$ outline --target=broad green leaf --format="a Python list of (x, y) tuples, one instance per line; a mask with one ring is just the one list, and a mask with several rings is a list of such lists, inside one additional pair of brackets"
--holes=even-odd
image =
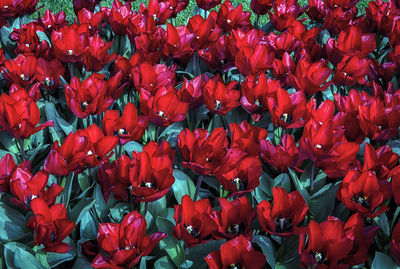
[(181, 204), (181, 200), (184, 195), (188, 195), (193, 199), (194, 194), (195, 192), (195, 188), (196, 188), (191, 178), (182, 171), (177, 169), (173, 169), (173, 175), (175, 179), (175, 181), (173, 185), (172, 184), (172, 188), (176, 201)]
[(71, 250), (65, 253), (61, 253), (49, 252), (46, 253), (47, 259), (47, 261), (51, 268), (53, 268), (67, 261), (70, 261), (74, 259), (76, 255), (75, 242), (69, 237), (68, 237), (62, 241), (70, 245), (72, 248)]
[(97, 238), (98, 228), (98, 223), (93, 217), (90, 210), (89, 210), (82, 216), (80, 224), (80, 238), (83, 239), (88, 239), (92, 240)]
[(400, 267), (400, 266), (395, 263), (391, 258), (380, 252), (375, 252), (375, 257), (372, 264), (371, 269), (384, 269), (382, 268), (399, 269)]
[(3, 252), (7, 268), (17, 268), (15, 264), (14, 265), (14, 260), (15, 252), (19, 249), (25, 250), (25, 251), (30, 253), (32, 256), (34, 253), (31, 248), (21, 243), (17, 242), (9, 242), (4, 245), (4, 249)]
[(135, 141), (131, 141), (127, 143), (124, 146), (125, 151), (126, 151), (131, 158), (132, 158), (132, 152), (136, 151), (137, 152), (142, 152), (143, 146), (143, 145)]
[(184, 251), (180, 241), (173, 237), (172, 231), (174, 226), (168, 219), (162, 217), (158, 217), (156, 220), (156, 224), (158, 229), (162, 232), (166, 233), (169, 235), (167, 237), (160, 241), (160, 248), (165, 250), (176, 266), (180, 266), (186, 259)]
[(336, 193), (338, 184), (329, 183), (322, 188), (317, 192), (313, 194), (310, 198), (310, 209), (312, 214), (317, 222), (321, 222), (325, 221), (332, 212), (334, 208), (335, 202)]
[(0, 242), (3, 241), (7, 242), (8, 241), (12, 241), (17, 240), (27, 232), (29, 232), (26, 227), (26, 223), (24, 215), (18, 211), (12, 208), (1, 202), (0, 203)]
[(95, 200), (95, 204), (94, 204), (96, 212), (100, 220), (101, 221), (105, 221), (108, 213), (109, 211), (105, 202), (100, 186), (97, 184), (96, 183), (93, 194)]
[(83, 258), (80, 257), (79, 256), (72, 267), (72, 269), (91, 269), (94, 267), (92, 267), (90, 262)]
[(273, 245), (271, 241), (268, 237), (260, 235), (256, 235), (254, 236), (253, 237), (253, 242), (257, 243), (260, 247), (262, 251), (266, 258), (268, 264), (273, 268), (275, 268), (275, 251)]
[(297, 190), (298, 190), (305, 200), (309, 207), (310, 197), (305, 187), (304, 186), (304, 182), (301, 182), (294, 171), (290, 168), (288, 168), (289, 173)]
[(171, 269), (175, 269), (176, 267), (172, 265), (167, 256), (164, 256), (162, 257), (155, 262), (154, 267), (155, 268)]
[(78, 204), (76, 204), (72, 210), (69, 215), (71, 221), (73, 221), (77, 224), (80, 222), (83, 216), (89, 209), (93, 207), (96, 201), (95, 199), (91, 198), (84, 198), (79, 201)]
[(40, 264), (38, 260), (36, 260), (34, 256), (30, 253), (22, 248), (17, 248), (14, 253), (14, 264), (17, 268), (26, 269), (24, 268), (35, 269), (43, 269), (46, 267), (44, 267)]

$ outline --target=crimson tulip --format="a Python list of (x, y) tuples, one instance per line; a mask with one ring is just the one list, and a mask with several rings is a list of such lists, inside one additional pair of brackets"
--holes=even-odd
[(148, 118), (142, 115), (138, 116), (138, 111), (133, 103), (128, 103), (125, 107), (121, 117), (119, 116), (119, 112), (116, 110), (106, 110), (102, 123), (104, 133), (109, 136), (116, 135), (118, 136), (120, 145), (124, 145), (130, 141), (135, 141), (140, 139), (143, 135), (147, 127), (148, 123)]
[(19, 54), (15, 59), (10, 59), (5, 62), (1, 69), (3, 72), (4, 77), (5, 77), (9, 84), (15, 83), (19, 84), (23, 87), (27, 87), (31, 84), (36, 80), (36, 73), (38, 62), (36, 57), (32, 55)]
[(209, 45), (216, 42), (220, 37), (222, 33), (222, 29), (218, 26), (216, 22), (217, 18), (217, 12), (212, 10), (205, 20), (201, 15), (196, 15), (190, 18), (187, 25), (189, 31), (195, 35), (191, 43), (192, 47), (197, 50), (205, 48)]
[(40, 113), (39, 109), (37, 105), (31, 97), (23, 89), (12, 93), (9, 95), (3, 93), (0, 97), (0, 125), (4, 128), (2, 129), (6, 131), (16, 139), (23, 139), (28, 138), (32, 135), (49, 126), (54, 126), (52, 121), (45, 122), (38, 126), (40, 119)]
[(175, 211), (174, 218), (176, 222), (173, 232), (174, 237), (184, 241), (189, 248), (199, 244), (203, 244), (212, 239), (212, 235), (218, 230), (217, 225), (212, 218), (212, 208), (209, 199), (202, 199), (194, 202), (188, 195), (182, 197), (181, 205), (174, 205)]
[(267, 138), (268, 134), (266, 130), (262, 128), (253, 126), (246, 121), (244, 121), (239, 124), (233, 123), (229, 123), (229, 128), (231, 132), (231, 147), (237, 147), (244, 151), (250, 156), (258, 156), (260, 153), (260, 143)]
[(220, 247), (220, 250), (215, 251), (206, 256), (205, 259), (210, 269), (231, 268), (249, 268), (260, 269), (265, 265), (266, 261), (264, 254), (258, 251), (254, 250), (251, 241), (250, 241), (242, 235), (240, 235), (225, 243)]
[(109, 55), (108, 53), (113, 43), (112, 41), (107, 43), (98, 35), (93, 36), (89, 38), (89, 45), (91, 49), (87, 51), (87, 52), (83, 57), (83, 63), (87, 71), (91, 71), (96, 72), (100, 71), (101, 69), (116, 58), (116, 54)]
[(8, 153), (2, 157), (0, 161), (0, 192), (9, 192), (10, 179), (16, 169), (19, 168), (25, 170), (30, 170), (31, 168), (31, 163), (28, 159), (18, 164), (18, 167), (16, 164), (12, 155)]
[(36, 198), (31, 201), (31, 208), (34, 215), (30, 219), (27, 225), (33, 232), (35, 245), (43, 244), (46, 247), (41, 250), (43, 251), (61, 253), (65, 253), (72, 249), (72, 247), (62, 241), (75, 229), (75, 223), (69, 220), (67, 216), (67, 212), (64, 204), (59, 204), (49, 207), (45, 201), (41, 198)]
[(250, 225), (255, 217), (256, 216), (256, 212), (251, 206), (248, 200), (245, 196), (240, 197), (229, 202), (227, 199), (221, 198), (218, 199), (221, 206), (221, 210), (213, 211), (213, 218), (218, 226), (218, 232), (214, 236), (216, 239), (225, 238), (229, 240), (239, 235), (243, 234), (247, 238), (251, 239), (252, 229)]
[(100, 223), (97, 238), (98, 246), (102, 251), (93, 259), (91, 266), (94, 268), (110, 268), (121, 269), (129, 267), (130, 268), (134, 267), (139, 261), (141, 257), (148, 256), (160, 241), (168, 235), (161, 232), (156, 232), (146, 237), (146, 228), (147, 224), (145, 218), (137, 211), (132, 211), (123, 218), (121, 223)]
[(297, 190), (288, 194), (286, 190), (280, 187), (273, 187), (273, 205), (269, 202), (265, 200), (260, 202), (257, 206), (257, 216), (263, 230), (275, 235), (286, 237), (293, 235), (297, 235), (301, 232), (301, 228), (297, 227), (300, 222), (304, 219), (308, 211), (308, 207), (300, 193)]

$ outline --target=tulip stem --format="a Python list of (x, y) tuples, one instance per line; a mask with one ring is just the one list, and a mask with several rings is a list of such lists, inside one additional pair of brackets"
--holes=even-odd
[(310, 194), (314, 187), (314, 183), (315, 171), (315, 162), (313, 162), (312, 165), (311, 169), (310, 182)]
[(20, 138), (22, 139), (19, 139), (19, 143), (21, 152), (22, 159), (25, 160), (25, 156), (24, 145), (24, 139)]
[(198, 178), (196, 185), (196, 187), (195, 192), (193, 197), (193, 201), (196, 201), (197, 199), (197, 198), (200, 188), (203, 178), (203, 177), (201, 174)]
[(258, 14), (256, 18), (255, 24), (255, 28), (258, 29), (259, 27), (259, 21), (260, 15)]
[(144, 205), (144, 212), (143, 216), (146, 216), (148, 209), (148, 202), (145, 202)]

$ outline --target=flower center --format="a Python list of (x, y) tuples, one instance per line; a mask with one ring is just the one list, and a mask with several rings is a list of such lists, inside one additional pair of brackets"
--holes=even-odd
[(222, 104), (220, 100), (216, 100), (215, 103), (215, 110), (219, 110), (222, 106)]
[(167, 117), (163, 111), (160, 111), (156, 114), (159, 116), (165, 119), (167, 119)]
[(192, 226), (192, 225), (188, 225), (185, 227), (186, 229), (189, 233), (190, 234), (194, 237), (198, 237), (199, 235), (198, 229)]
[(283, 113), (280, 118), (282, 121), (289, 123), (292, 121), (292, 115), (285, 113)]
[(81, 104), (81, 108), (84, 112), (85, 111), (89, 104), (85, 101)]
[(365, 195), (359, 194), (361, 195), (356, 195), (352, 198), (353, 202), (354, 202), (366, 208), (369, 208), (370, 206), (370, 204), (367, 197)]
[(244, 267), (243, 267), (239, 264), (232, 264), (227, 267), (229, 269), (244, 269)]
[(141, 187), (148, 188), (152, 188), (157, 191), (157, 188), (155, 184), (151, 182), (142, 182), (140, 186)]
[(233, 224), (229, 226), (227, 230), (227, 233), (232, 234), (241, 234), (243, 231), (243, 225), (239, 224)]
[(236, 185), (237, 191), (239, 191), (246, 190), (247, 188), (247, 182), (245, 181), (239, 180), (241, 179), (237, 177), (235, 178), (234, 178), (232, 183)]
[(326, 262), (327, 260), (327, 259), (324, 254), (319, 252), (315, 252), (314, 256), (315, 260), (318, 264), (322, 264)]
[(280, 216), (274, 221), (275, 223), (275, 231), (279, 233), (290, 232), (292, 229), (293, 225), (291, 219), (287, 219)]
[(72, 49), (71, 49), (67, 51), (68, 55), (73, 55), (74, 53)]

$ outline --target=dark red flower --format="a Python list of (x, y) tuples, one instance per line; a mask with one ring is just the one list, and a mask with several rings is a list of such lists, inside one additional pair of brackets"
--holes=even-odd
[(49, 9), (46, 9), (42, 17), (39, 22), (45, 29), (58, 29), (68, 24), (68, 22), (66, 19), (66, 14), (63, 10), (55, 14)]
[(89, 30), (88, 25), (84, 24), (81, 25), (73, 24), (69, 26), (64, 26), (57, 30), (52, 31), (51, 40), (53, 47), (54, 53), (60, 60), (64, 62), (68, 62), (72, 63), (81, 62), (83, 56), (89, 49), (89, 43), (88, 36)]
[(225, 84), (219, 75), (217, 75), (207, 81), (203, 94), (204, 98), (204, 102), (208, 110), (216, 114), (221, 115), (225, 115), (229, 111), (239, 106), (240, 91), (235, 88), (237, 84), (236, 82), (232, 81), (225, 85)]
[(36, 73), (38, 62), (36, 56), (29, 55), (19, 54), (16, 58), (5, 61), (4, 65), (1, 69), (5, 78), (9, 84), (15, 83), (20, 85), (23, 87), (27, 87), (35, 81), (36, 77)]
[(256, 76), (266, 72), (272, 65), (273, 61), (274, 61), (275, 55), (274, 51), (265, 43), (259, 42), (255, 47), (249, 46), (241, 46), (238, 51), (235, 58), (235, 65), (241, 74), (245, 76), (254, 75)]
[(174, 14), (174, 7), (173, 7), (171, 2), (165, 1), (151, 0), (148, 2), (147, 9), (145, 3), (142, 2), (140, 6), (140, 11), (143, 15), (144, 14), (148, 13), (150, 17), (152, 17), (156, 23), (156, 25), (162, 25), (166, 24), (167, 20)]
[(217, 16), (217, 12), (213, 10), (209, 14), (205, 20), (201, 15), (196, 15), (190, 18), (187, 25), (188, 28), (195, 36), (191, 43), (192, 47), (197, 50), (205, 48), (210, 45), (216, 42), (220, 37), (222, 33), (222, 29), (216, 24)]
[(66, 243), (62, 242), (75, 228), (75, 223), (69, 220), (67, 216), (67, 212), (64, 204), (59, 204), (49, 207), (45, 201), (41, 198), (36, 198), (31, 201), (31, 208), (34, 215), (30, 219), (27, 225), (33, 232), (35, 246), (42, 244), (46, 247), (42, 251), (61, 253), (65, 253), (72, 249), (72, 247)]
[(87, 24), (91, 34), (96, 34), (97, 30), (101, 29), (104, 25), (103, 21), (105, 17), (105, 15), (103, 11), (99, 11), (94, 13), (86, 9), (82, 9), (77, 14), (76, 13), (79, 24)]
[(379, 182), (376, 176), (373, 172), (369, 171), (361, 173), (357, 171), (349, 171), (340, 184), (336, 194), (338, 200), (342, 201), (347, 208), (351, 210), (359, 213), (364, 217), (373, 218), (390, 209), (383, 203), (390, 197), (391, 193), (390, 188), (388, 191), (387, 185)]
[(47, 89), (54, 89), (60, 86), (61, 85), (60, 76), (64, 76), (65, 70), (65, 69), (61, 62), (56, 58), (53, 58), (55, 59), (49, 61), (43, 58), (39, 58), (38, 60), (37, 71), (37, 81), (41, 82)]
[(90, 261), (94, 259), (99, 252), (100, 250), (96, 240), (90, 240), (83, 242), (81, 245), (81, 251), (82, 255), (89, 259)]
[(246, 30), (252, 29), (251, 25), (250, 18), (251, 13), (243, 10), (242, 4), (238, 4), (235, 8), (229, 0), (225, 0), (221, 5), (217, 15), (217, 23), (224, 31), (229, 32), (240, 28)]
[(183, 121), (186, 117), (189, 108), (189, 104), (184, 102), (180, 101), (176, 91), (171, 85), (169, 88), (161, 87), (156, 91), (154, 97), (148, 92), (144, 89), (141, 89), (140, 94), (140, 107), (143, 114), (149, 117), (149, 121), (156, 125), (165, 127), (170, 125), (176, 122)]
[(358, 55), (350, 56), (345, 55), (337, 65), (337, 67), (334, 73), (334, 78), (333, 80), (335, 84), (344, 85), (353, 85), (357, 83), (362, 84), (366, 84), (367, 82), (366, 77), (369, 73), (370, 69), (369, 59), (357, 56)]
[(299, 252), (301, 256), (300, 265), (304, 268), (348, 268), (348, 266), (343, 266), (339, 265), (339, 261), (347, 257), (350, 253), (353, 247), (353, 242), (354, 238), (349, 238), (344, 229), (344, 223), (337, 218), (329, 216), (327, 220), (319, 224), (313, 220), (311, 220), (306, 231), (305, 231), (300, 235), (299, 246)]
[(113, 198), (119, 201), (123, 201), (128, 202), (132, 198), (131, 193), (130, 186), (131, 188), (130, 175), (131, 171), (136, 164), (136, 158), (132, 160), (132, 159), (125, 155), (121, 155), (118, 159), (110, 163), (105, 163), (101, 164), (99, 168), (98, 181), (101, 187), (104, 199), (107, 202), (112, 192), (113, 194)]
[(220, 4), (221, 4), (221, 0), (196, 0), (197, 4), (198, 7), (205, 10), (209, 10), (215, 7)]
[(364, 160), (363, 164), (362, 171), (374, 171), (378, 178), (383, 180), (387, 180), (393, 172), (394, 168), (399, 161), (399, 155), (393, 152), (391, 146), (387, 145), (382, 146), (375, 150), (375, 149), (370, 143), (365, 143), (364, 154)]
[(0, 4), (0, 17), (9, 17), (7, 18), (16, 17), (21, 17), (27, 14), (30, 14), (34, 12), (37, 4), (40, 0), (21, 0), (17, 1), (13, 0), (2, 0)]
[(260, 142), (266, 139), (268, 135), (267, 130), (262, 128), (253, 126), (246, 121), (244, 121), (239, 124), (233, 123), (233, 122), (229, 124), (229, 128), (231, 132), (231, 147), (238, 147), (242, 150), (246, 152), (250, 156), (258, 156), (260, 153)]
[(10, 179), (15, 170), (18, 168), (25, 170), (30, 170), (31, 168), (31, 163), (28, 159), (18, 164), (18, 167), (16, 164), (12, 155), (8, 153), (2, 157), (0, 161), (0, 192), (9, 192)]
[(251, 0), (250, 6), (252, 11), (256, 14), (259, 15), (264, 15), (270, 10), (272, 6), (274, 1), (268, 0)]
[(184, 102), (189, 104), (189, 109), (194, 109), (202, 105), (203, 103), (203, 92), (205, 84), (205, 81), (202, 75), (200, 75), (188, 81), (185, 77), (183, 83), (181, 87), (178, 91), (178, 96), (180, 100)]
[(97, 238), (98, 244), (102, 252), (98, 254), (92, 262), (91, 266), (94, 268), (111, 268), (116, 269), (131, 268), (135, 266), (143, 256), (148, 256), (160, 241), (168, 235), (161, 232), (156, 232), (146, 237), (146, 228), (147, 224), (145, 219), (137, 210), (125, 215), (120, 224), (116, 223), (100, 223)]
[(229, 197), (235, 197), (244, 195), (244, 194), (252, 191), (259, 186), (260, 182), (260, 178), (262, 173), (262, 165), (260, 160), (258, 156), (252, 156), (244, 157), (243, 151), (239, 150), (237, 153), (233, 151), (235, 148), (231, 149), (232, 154), (236, 160), (236, 164), (234, 166), (229, 162), (224, 162), (221, 167), (221, 171), (217, 172), (216, 176), (219, 182), (225, 190), (229, 192)]
[(9, 94), (11, 95), (3, 94), (0, 97), (0, 126), (2, 126), (2, 130), (6, 131), (16, 139), (23, 139), (28, 138), (32, 135), (49, 126), (54, 126), (52, 121), (45, 122), (38, 126), (40, 119), (40, 113), (39, 109), (37, 105), (31, 97), (27, 94), (25, 90), (20, 90)]
[(187, 129), (182, 130), (177, 139), (178, 143), (178, 147), (183, 158), (182, 164), (184, 168), (189, 168), (201, 175), (215, 174), (220, 170), (222, 165), (231, 170), (246, 154), (243, 151), (236, 147), (228, 150), (228, 142), (226, 134), (226, 130), (222, 127), (212, 130), (214, 131), (210, 134), (205, 129), (197, 129), (193, 132), (186, 128)]
[(131, 5), (131, 1), (127, 1), (124, 5), (122, 2), (118, 0), (114, 0), (114, 1), (110, 10), (110, 8), (101, 8), (101, 11), (104, 11), (107, 22), (111, 25), (112, 29), (115, 34), (123, 36), (128, 34), (129, 26), (129, 19), (137, 12), (133, 13)]
[(168, 142), (163, 141), (163, 143), (159, 145), (153, 141), (145, 145), (141, 153), (136, 153), (136, 164), (130, 175), (131, 191), (134, 197), (134, 202), (152, 202), (159, 199), (167, 194), (175, 179), (172, 174), (173, 168), (173, 152)]
[(97, 5), (99, 4), (101, 0), (73, 0), (73, 7), (76, 15), (78, 12), (79, 11), (83, 9), (86, 9), (92, 12), (93, 12), (96, 6)]
[(139, 92), (143, 87), (147, 91), (153, 95), (155, 95), (157, 89), (163, 86), (167, 88), (175, 86), (176, 81), (176, 77), (175, 72), (176, 66), (173, 66), (170, 68), (163, 64), (152, 65), (145, 62), (136, 67), (132, 69), (132, 75), (135, 87)]
[(275, 146), (268, 140), (260, 140), (260, 150), (262, 159), (268, 164), (272, 166), (276, 170), (280, 172), (287, 172), (289, 167), (297, 171), (302, 171), (298, 168), (302, 162), (300, 158), (299, 151), (296, 145), (296, 143), (292, 135), (286, 134), (282, 137), (280, 144)]
[(276, 97), (269, 97), (267, 100), (269, 110), (271, 115), (271, 119), (274, 125), (281, 127), (285, 129), (300, 128), (305, 125), (305, 121), (304, 116), (306, 108), (306, 99), (303, 91), (293, 92), (295, 93), (290, 94), (285, 90), (279, 87), (276, 93)]
[(108, 52), (112, 46), (113, 42), (111, 41), (107, 43), (98, 35), (94, 35), (96, 36), (89, 37), (89, 44), (90, 48), (87, 52), (83, 57), (83, 64), (87, 71), (97, 72), (116, 58), (116, 54), (114, 53), (110, 55)]
[(119, 143), (123, 145), (131, 141), (135, 141), (140, 139), (143, 135), (147, 127), (148, 123), (148, 119), (146, 116), (138, 115), (138, 111), (133, 103), (128, 103), (125, 107), (121, 117), (117, 110), (106, 110), (102, 123), (104, 133), (109, 136), (117, 135), (119, 139)]
[(175, 27), (169, 23), (167, 25), (167, 29), (165, 33), (163, 42), (164, 48), (163, 52), (166, 57), (172, 56), (173, 58), (178, 60), (186, 65), (192, 56), (194, 51), (190, 45), (195, 36), (190, 31), (186, 26), (182, 25), (182, 26)]
[(265, 74), (261, 74), (258, 78), (254, 76), (249, 76), (245, 78), (241, 85), (241, 92), (242, 96), (240, 99), (240, 103), (246, 111), (252, 114), (254, 120), (259, 121), (263, 112), (267, 110), (268, 98), (274, 96), (278, 89), (282, 89), (279, 80), (274, 80), (269, 78), (267, 79)]
[(103, 74), (95, 73), (91, 74), (89, 77), (82, 81), (76, 77), (72, 77), (70, 85), (65, 85), (65, 95), (68, 106), (75, 115), (80, 118), (85, 118), (90, 115), (94, 115), (102, 113), (109, 108), (112, 103), (121, 95), (124, 85), (123, 83), (121, 86), (122, 73), (118, 72), (108, 80), (105, 80)]
[(392, 232), (392, 239), (390, 245), (390, 251), (392, 255), (395, 259), (398, 264), (400, 264), (400, 223), (397, 223)]
[(221, 206), (221, 210), (217, 210), (213, 212), (213, 218), (218, 226), (218, 232), (214, 234), (215, 239), (220, 239), (225, 238), (229, 240), (239, 235), (243, 234), (246, 238), (251, 239), (252, 231), (251, 224), (256, 215), (256, 211), (252, 208), (248, 200), (245, 196), (240, 197), (229, 202), (227, 199), (221, 198), (218, 199)]
[(326, 67), (327, 62), (323, 60), (314, 63), (309, 61), (305, 59), (301, 59), (297, 64), (295, 75), (289, 73), (289, 76), (293, 85), (297, 91), (303, 91), (309, 96), (313, 95), (320, 91), (324, 91), (328, 86), (332, 85), (332, 82), (326, 82), (330, 75), (331, 75), (332, 71), (329, 67)]
[(301, 232), (301, 228), (297, 227), (297, 226), (305, 217), (308, 211), (308, 207), (300, 193), (297, 190), (288, 194), (285, 189), (278, 187), (273, 187), (273, 205), (269, 202), (265, 200), (261, 201), (257, 206), (257, 216), (263, 230), (275, 235), (286, 237), (293, 235), (297, 235)]
[(292, 25), (299, 15), (300, 15), (304, 12), (305, 8), (301, 8), (296, 0), (280, 0), (273, 3), (273, 13), (268, 10), (268, 13), (270, 17), (271, 22), (275, 29), (282, 32), (286, 29), (291, 25)]
[(175, 211), (174, 217), (176, 224), (173, 230), (174, 237), (184, 241), (189, 248), (206, 242), (212, 239), (212, 234), (218, 230), (217, 225), (211, 216), (213, 214), (211, 205), (209, 199), (202, 199), (195, 202), (187, 195), (182, 197), (181, 205), (174, 205)]
[(54, 183), (50, 187), (45, 190), (48, 182), (49, 174), (43, 170), (41, 170), (34, 175), (27, 169), (17, 167), (14, 171), (10, 180), (10, 190), (14, 197), (10, 199), (13, 203), (20, 207), (25, 209), (29, 209), (30, 207), (31, 200), (37, 197), (40, 197), (50, 206), (54, 205), (57, 197), (63, 189), (62, 187)]
[(233, 268), (251, 268), (258, 269), (262, 268), (266, 264), (266, 260), (265, 256), (261, 252), (254, 250), (251, 242), (247, 238), (242, 235), (240, 235), (222, 245), (220, 249), (211, 253), (205, 257), (206, 261), (210, 269)]
[(371, 225), (369, 226), (365, 226), (363, 217), (357, 213), (351, 216), (347, 221), (344, 226), (345, 232), (348, 238), (353, 239), (353, 247), (351, 251), (345, 259), (343, 259), (343, 263), (351, 266), (349, 267), (364, 263), (368, 258), (367, 253), (374, 239), (376, 233), (380, 226)]

